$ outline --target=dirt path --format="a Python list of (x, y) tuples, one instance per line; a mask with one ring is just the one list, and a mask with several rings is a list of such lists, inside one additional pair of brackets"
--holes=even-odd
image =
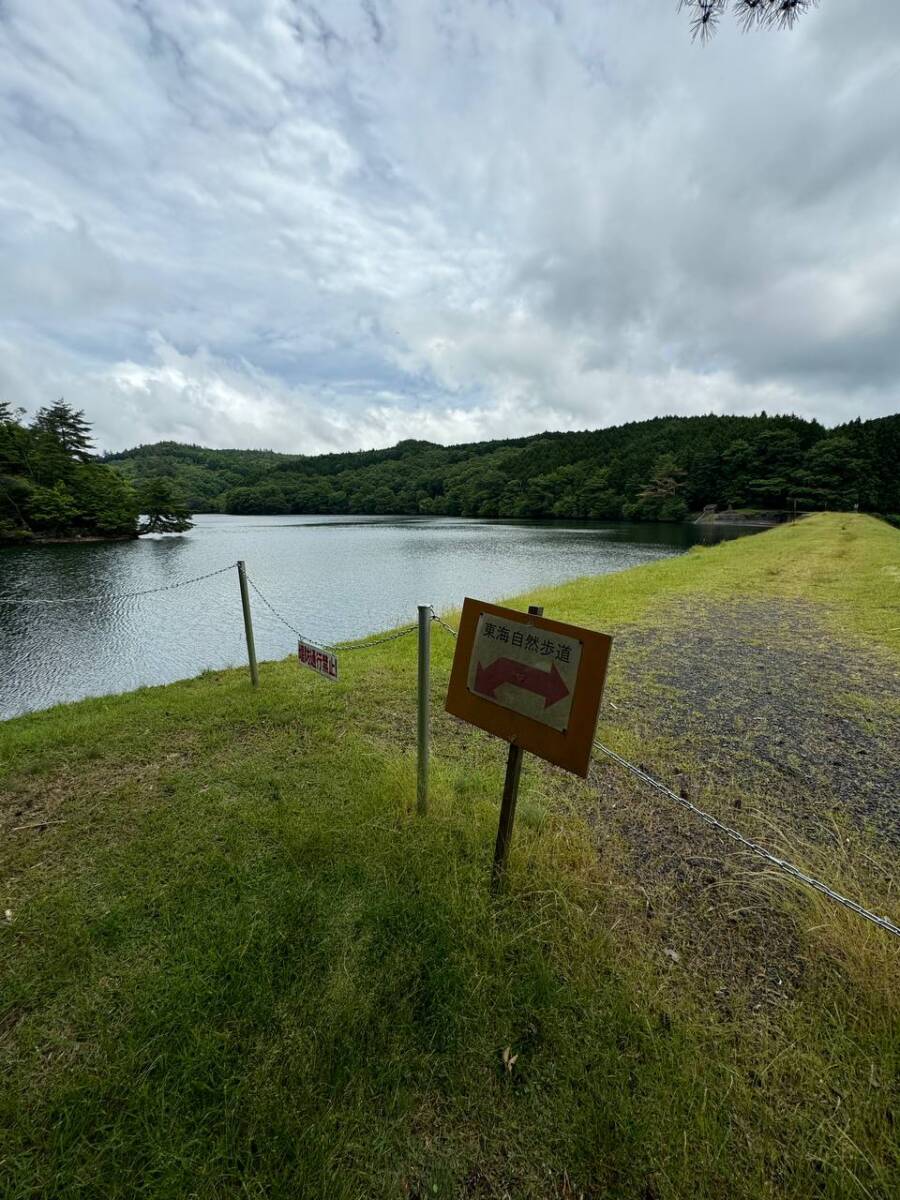
[[(632, 757), (665, 782), (746, 834), (824, 874), (833, 884), (842, 882), (841, 865), (850, 847), (888, 859), (900, 841), (900, 673), (886, 656), (837, 642), (814, 605), (784, 601), (707, 603), (693, 597), (661, 612), (657, 621), (618, 632), (614, 643), (615, 665), (605, 697), (601, 734), (618, 728), (643, 740), (643, 750)], [(661, 970), (691, 970), (704, 980), (717, 1006), (765, 1013), (790, 999), (808, 967), (792, 919), (766, 896), (765, 887), (781, 885), (764, 864), (598, 755), (587, 797), (578, 800), (561, 782), (560, 792), (590, 823), (604, 872), (629, 906), (647, 919), (639, 936), (656, 941)]]
[(665, 625), (621, 633), (614, 644), (623, 682), (621, 702), (606, 715), (655, 736), (679, 741), (693, 760), (703, 762), (702, 786), (765, 797), (770, 816), (784, 822), (810, 840), (832, 839), (837, 824), (869, 829), (876, 841), (900, 842), (900, 674), (887, 657), (837, 641), (814, 605), (785, 601), (704, 604), (694, 600), (667, 611)]

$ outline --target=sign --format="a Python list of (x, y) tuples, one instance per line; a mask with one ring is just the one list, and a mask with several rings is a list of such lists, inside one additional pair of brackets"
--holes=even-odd
[(301, 638), (298, 643), (298, 656), (300, 664), (308, 667), (327, 678), (336, 681), (338, 677), (338, 660), (335, 654)]
[(612, 640), (605, 634), (467, 598), (464, 603), (446, 703), (447, 711), (520, 747), (583, 777), (587, 775)]
[(477, 622), (467, 681), (469, 691), (492, 701), (512, 711), (564, 732), (568, 728), (582, 647), (580, 638), (539, 630), (525, 620), (509, 618), (501, 619), (491, 613), (481, 611)]

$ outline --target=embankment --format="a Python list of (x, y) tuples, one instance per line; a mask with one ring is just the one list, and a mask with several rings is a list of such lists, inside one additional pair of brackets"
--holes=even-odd
[[(503, 772), (503, 746), (441, 713), (453, 639), (435, 625), (432, 812), (415, 816), (415, 640), (410, 637), (343, 657), (341, 683), (330, 684), (288, 662), (263, 664), (256, 694), (242, 670), (50, 710), (0, 726), (0, 1177), (9, 1196), (524, 1197), (883, 1197), (898, 1194), (897, 1103), (900, 1054), (900, 957), (889, 936), (769, 871), (605, 760), (586, 784), (530, 759), (525, 768), (506, 895), (492, 902), (486, 886)], [(616, 640), (601, 725), (603, 739), (714, 813), (897, 921), (896, 876), (900, 533), (868, 517), (826, 515), (621, 574), (577, 581), (515, 602), (542, 602), (548, 615), (612, 631)]]

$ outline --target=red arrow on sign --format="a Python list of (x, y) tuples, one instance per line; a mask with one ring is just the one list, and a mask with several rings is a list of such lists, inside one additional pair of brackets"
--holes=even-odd
[(569, 689), (553, 663), (549, 672), (505, 657), (494, 660), (486, 669), (479, 661), (476, 668), (475, 691), (489, 698), (494, 698), (496, 689), (504, 684), (510, 684), (544, 697), (544, 708), (550, 707), (569, 694)]

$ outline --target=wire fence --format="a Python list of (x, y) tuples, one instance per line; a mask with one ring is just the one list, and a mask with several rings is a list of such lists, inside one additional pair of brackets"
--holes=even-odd
[[(643, 783), (693, 815), (697, 819), (760, 858), (785, 875), (825, 896), (830, 900), (891, 935), (900, 938), (900, 927), (887, 917), (876, 913), (841, 893), (717, 818), (651, 775), (646, 769), (631, 762), (599, 740), (594, 738), (594, 746), (603, 754)], [(58, 605), (75, 603), (86, 604), (110, 600), (124, 600), (171, 591), (213, 578), (236, 568), (238, 563), (232, 563), (213, 571), (158, 587), (123, 593), (101, 593), (90, 596), (40, 599), (0, 596), (0, 605)], [(322, 650), (345, 652), (375, 647), (407, 637), (417, 631), (419, 624), (411, 624), (383, 636), (366, 640), (325, 643), (304, 634), (273, 605), (252, 578), (247, 574), (247, 583), (264, 606), (299, 639)], [(432, 620), (455, 639), (459, 632), (440, 617), (433, 607), (429, 605)]]
[(457, 631), (439, 616), (432, 607), (431, 609), (433, 622), (434, 621), (454, 638), (457, 638)]
[(132, 592), (112, 593), (99, 593), (88, 596), (77, 596), (57, 598), (25, 598), (13, 596), (0, 596), (0, 604), (16, 606), (82, 604), (88, 604), (116, 600), (131, 599), (171, 591), (209, 579), (235, 569), (236, 562), (207, 573), (161, 586)]
[(332, 643), (325, 643), (310, 637), (302, 633), (276, 609), (266, 597), (252, 578), (248, 574), (247, 581), (254, 592), (273, 615), (302, 641), (314, 646), (321, 650), (335, 652), (369, 648), (402, 638), (416, 631), (418, 624), (413, 624), (384, 636), (363, 642), (351, 641)]
[(635, 765), (597, 739), (593, 743), (600, 751), (634, 776), (708, 825), (794, 879), (826, 896), (833, 901), (895, 936), (900, 937), (900, 928), (887, 917), (876, 914), (855, 901), (844, 896), (820, 880), (810, 875), (788, 861), (779, 857), (757, 842), (747, 837), (671, 789), (640, 766)]

